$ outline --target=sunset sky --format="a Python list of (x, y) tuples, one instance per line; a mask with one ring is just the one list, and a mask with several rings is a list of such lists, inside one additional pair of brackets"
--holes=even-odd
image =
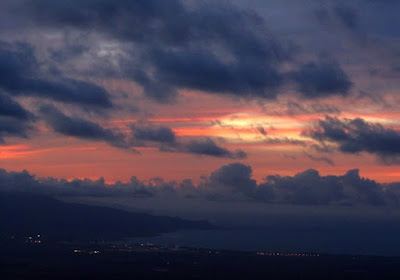
[(26, 171), (39, 177), (105, 179), (106, 183), (127, 182), (134, 176), (145, 181), (155, 177), (178, 181), (189, 178), (198, 183), (222, 166), (238, 162), (252, 167), (252, 178), (261, 183), (267, 175), (291, 176), (308, 169), (317, 169), (321, 175), (344, 175), (348, 170), (359, 169), (361, 176), (383, 183), (400, 182), (400, 8), (400, 2), (387, 0), (324, 1), (300, 0), (198, 1), (158, 0), (135, 1), (122, 0), (112, 1), (91, 0), (71, 1), (37, 0), (2, 0), (0, 7), (0, 167), (8, 171)]

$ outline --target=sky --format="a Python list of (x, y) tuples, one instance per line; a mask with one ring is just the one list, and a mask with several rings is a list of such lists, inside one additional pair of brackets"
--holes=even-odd
[(268, 1), (118, 0), (92, 0), (70, 1), (42, 0), (3, 0), (0, 4), (0, 184), (3, 189), (22, 189), (69, 197), (83, 196), (94, 201), (106, 197), (119, 205), (129, 206), (123, 197), (155, 199), (160, 212), (167, 211), (160, 200), (179, 201), (182, 210), (168, 214), (183, 213), (193, 201), (186, 199), (199, 198), (209, 201), (263, 202), (267, 204), (304, 205), (353, 205), (398, 207), (400, 182), (400, 20), (400, 2), (390, 0), (319, 1), (307, 0)]

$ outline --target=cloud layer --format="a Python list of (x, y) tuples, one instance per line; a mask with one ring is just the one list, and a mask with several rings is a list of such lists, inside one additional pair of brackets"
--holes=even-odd
[(78, 117), (68, 116), (55, 107), (50, 105), (45, 105), (40, 108), (40, 112), (48, 125), (56, 132), (67, 136), (96, 141), (101, 141), (118, 148), (127, 149), (137, 153), (134, 147), (150, 147), (157, 148), (161, 151), (175, 153), (187, 153), (224, 158), (242, 159), (247, 157), (246, 153), (241, 150), (231, 151), (218, 145), (213, 139), (208, 138), (186, 141), (179, 141), (171, 128), (163, 126), (133, 125), (130, 128), (130, 133), (127, 134), (117, 129), (111, 129), (105, 128), (97, 123)]
[(42, 66), (37, 60), (32, 47), (28, 44), (16, 43), (18, 44), (11, 44), (0, 41), (0, 88), (12, 95), (31, 95), (50, 99), (63, 102), (74, 103), (84, 106), (88, 106), (111, 107), (112, 105), (108, 94), (104, 88), (89, 82), (65, 77), (56, 72), (42, 71)]
[(180, 182), (166, 181), (161, 178), (154, 178), (146, 182), (138, 180), (134, 175), (128, 183), (117, 182), (112, 184), (106, 184), (104, 179), (93, 180), (87, 179), (61, 180), (53, 178), (37, 178), (26, 171), (18, 172), (9, 172), (0, 169), (0, 190), (7, 191), (36, 192), (61, 197), (133, 197), (137, 198), (156, 197), (167, 200), (173, 198), (189, 199), (219, 201), (245, 201), (257, 203), (300, 205), (329, 205), (344, 206), (361, 205), (398, 207), (400, 200), (399, 183), (381, 184), (369, 179), (360, 177), (358, 170), (350, 170), (341, 176), (321, 176), (317, 170), (310, 169), (292, 176), (267, 175), (264, 181), (258, 184), (252, 177), (252, 170), (250, 166), (239, 163), (232, 163), (221, 167), (202, 180), (198, 185), (193, 184), (191, 180), (187, 179)]
[(346, 153), (354, 154), (362, 152), (366, 152), (377, 155), (382, 159), (388, 163), (397, 161), (400, 154), (400, 132), (390, 128), (386, 128), (380, 124), (372, 123), (366, 121), (360, 118), (352, 119), (342, 119), (327, 116), (324, 120), (318, 121), (315, 129), (302, 133), (320, 142), (321, 144), (326, 146), (325, 142), (328, 142), (336, 144), (341, 152)]
[[(257, 97), (273, 99), (287, 86), (293, 83), (297, 84), (300, 93), (307, 98), (322, 97), (338, 94), (343, 96), (347, 95), (352, 84), (349, 78), (337, 62), (332, 61), (301, 63), (296, 62), (297, 51), (293, 44), (280, 39), (270, 31), (264, 19), (256, 13), (227, 3), (187, 3), (177, 0), (160, 1), (150, 0), (129, 1), (123, 0), (110, 1), (86, 0), (66, 4), (61, 1), (38, 0), (9, 3), (13, 15), (21, 21), (33, 24), (37, 29), (62, 31), (71, 27), (74, 31), (100, 35), (103, 42), (110, 41), (116, 43), (116, 52), (121, 54), (112, 57), (112, 61), (108, 61), (106, 56), (92, 58), (105, 63), (93, 63), (97, 67), (87, 70), (86, 74), (93, 76), (103, 73), (134, 81), (143, 87), (145, 95), (161, 102), (171, 102), (180, 89), (192, 89), (210, 93), (227, 94), (240, 97)], [(53, 98), (65, 101), (86, 103), (91, 101), (100, 106), (110, 106), (105, 90), (91, 84), (60, 78), (56, 81), (40, 80), (33, 83), (23, 77), (15, 76), (21, 85), (13, 91), (29, 90), (34, 93), (46, 95), (50, 89), (55, 91)], [(75, 42), (68, 42), (64, 50), (57, 51), (58, 54), (69, 54), (71, 59), (95, 48), (90, 44), (81, 46)], [(284, 70), (285, 63), (291, 63), (293, 71)], [(85, 96), (76, 95), (76, 91), (85, 91)]]

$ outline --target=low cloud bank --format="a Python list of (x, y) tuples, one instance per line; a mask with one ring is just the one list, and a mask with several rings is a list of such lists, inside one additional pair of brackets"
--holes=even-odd
[(252, 170), (250, 166), (239, 163), (232, 163), (221, 167), (213, 172), (196, 185), (189, 179), (182, 180), (181, 182), (167, 181), (161, 178), (154, 178), (144, 182), (134, 176), (127, 182), (116, 182), (108, 185), (103, 178), (97, 180), (83, 179), (75, 179), (70, 181), (50, 177), (46, 178), (38, 178), (27, 171), (17, 172), (9, 172), (0, 168), (0, 191), (35, 192), (60, 197), (107, 197), (114, 198), (121, 197), (144, 198), (197, 200), (220, 201), (242, 201), (258, 203), (300, 205), (322, 205), (353, 206), (357, 205), (398, 207), (400, 196), (400, 183), (381, 184), (369, 179), (360, 177), (358, 169), (350, 170), (341, 176), (330, 175), (322, 177), (317, 170), (310, 169), (292, 176), (268, 175), (261, 183), (257, 183), (252, 177)]

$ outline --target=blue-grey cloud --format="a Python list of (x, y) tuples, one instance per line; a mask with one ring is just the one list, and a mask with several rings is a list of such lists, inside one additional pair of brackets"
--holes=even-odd
[(5, 138), (11, 137), (28, 138), (29, 131), (33, 130), (33, 123), (36, 119), (35, 116), (7, 94), (0, 91), (0, 145), (6, 142)]
[(348, 94), (351, 87), (352, 83), (346, 73), (341, 69), (339, 65), (333, 62), (320, 62), (318, 63), (310, 63), (302, 65), (299, 70), (293, 73), (293, 78), (297, 83), (299, 88), (297, 89), (305, 96), (311, 98), (315, 98), (338, 94), (344, 96)]
[(133, 132), (133, 136), (135, 140), (144, 141), (160, 142), (161, 143), (168, 144), (172, 145), (176, 143), (176, 136), (174, 132), (171, 128), (163, 126), (159, 127), (147, 126), (133, 126), (132, 128)]
[(36, 119), (34, 115), (23, 107), (9, 96), (4, 93), (0, 93), (0, 143), (5, 142), (5, 137), (13, 137), (28, 138), (28, 132), (34, 128), (32, 124)]
[(341, 152), (354, 154), (362, 152), (366, 152), (377, 155), (387, 162), (400, 157), (400, 132), (390, 128), (386, 128), (380, 124), (372, 123), (366, 121), (360, 118), (352, 119), (340, 119), (328, 116), (323, 120), (319, 120), (314, 129), (302, 133), (322, 143), (327, 142), (331, 142), (338, 145), (339, 149)]
[(5, 116), (14, 118), (22, 120), (26, 120), (33, 117), (33, 115), (27, 110), (21, 106), (21, 105), (6, 94), (2, 93), (0, 93), (0, 116)]
[(209, 138), (186, 141), (178, 138), (173, 130), (169, 127), (164, 126), (136, 125), (131, 126), (132, 134), (132, 139), (130, 140), (133, 146), (154, 146), (158, 147), (160, 151), (176, 153), (191, 153), (191, 154), (225, 158), (229, 158), (242, 159), (247, 157), (246, 153), (241, 150), (231, 151), (218, 145), (215, 141)]
[[(97, 123), (74, 116), (68, 116), (53, 106), (49, 105), (45, 105), (40, 108), (40, 113), (48, 125), (56, 132), (69, 136), (95, 141), (102, 141), (112, 146), (125, 149), (129, 149), (135, 152), (134, 147), (155, 147), (164, 152), (181, 153), (190, 153), (192, 154), (225, 158), (242, 159), (247, 157), (246, 153), (241, 150), (231, 151), (216, 144), (212, 139), (194, 140), (187, 142), (178, 140), (174, 132), (170, 127), (156, 126), (146, 126), (132, 125), (130, 134), (125, 134), (115, 129), (108, 129), (101, 126)], [(14, 132), (7, 126), (9, 133)]]
[(240, 150), (234, 151), (229, 151), (229, 150), (219, 146), (218, 146), (212, 139), (208, 138), (204, 140), (193, 140), (188, 143), (183, 149), (188, 152), (191, 153), (201, 155), (205, 155), (217, 157), (231, 158), (238, 159), (242, 159), (247, 157), (247, 155), (244, 151)]
[(11, 137), (28, 138), (28, 132), (33, 129), (32, 124), (28, 121), (7, 117), (0, 117), (0, 143), (1, 143), (5, 142), (4, 138), (7, 137)]
[(209, 190), (217, 193), (226, 190), (220, 189), (223, 188), (228, 189), (231, 191), (240, 193), (244, 195), (249, 196), (253, 195), (254, 191), (256, 190), (257, 184), (255, 180), (251, 178), (252, 176), (252, 169), (250, 166), (239, 163), (233, 163), (223, 166), (212, 173), (211, 174), (209, 179), (208, 186)]
[(0, 89), (12, 95), (28, 95), (42, 97), (58, 101), (79, 104), (85, 106), (112, 107), (112, 105), (107, 92), (104, 88), (89, 82), (75, 79), (67, 78), (59, 74), (46, 72), (42, 71), (40, 63), (36, 59), (33, 48), (29, 45), (20, 43), (14, 44), (9, 44), (4, 42), (0, 42)]
[[(293, 59), (297, 52), (292, 43), (284, 42), (270, 32), (264, 19), (255, 12), (242, 9), (227, 2), (187, 3), (177, 0), (160, 1), (152, 0), (129, 1), (125, 0), (106, 1), (100, 0), (86, 0), (68, 3), (47, 0), (29, 1), (24, 0), (8, 4), (13, 8), (13, 13), (19, 20), (31, 23), (39, 28), (63, 30), (65, 28), (99, 34), (106, 40), (112, 40), (123, 44), (125, 55), (113, 59), (113, 63), (103, 63), (108, 69), (100, 69), (102, 64), (86, 73), (105, 73), (131, 79), (142, 86), (146, 95), (161, 102), (171, 102), (179, 90), (187, 88), (212, 93), (235, 95), (239, 97), (276, 98), (283, 86), (288, 85), (287, 74), (283, 69), (286, 62), (296, 63)], [(307, 97), (322, 97), (334, 94), (346, 95), (351, 83), (339, 65), (318, 64), (310, 63), (301, 67), (292, 80), (299, 85), (300, 93)], [(77, 46), (76, 51), (68, 52), (67, 56), (87, 51), (85, 46)], [(338, 11), (345, 19), (346, 13)], [(119, 65), (112, 69), (117, 60)], [(57, 52), (62, 55), (67, 52)]]
[(71, 117), (66, 115), (56, 108), (49, 105), (45, 105), (40, 108), (40, 112), (45, 120), (53, 129), (55, 131), (64, 135), (70, 136), (97, 141), (103, 141), (113, 146), (123, 148), (129, 148), (130, 146), (126, 140), (125, 135), (117, 131), (112, 129), (108, 129), (104, 128), (98, 124), (78, 117)]
[(358, 14), (356, 10), (352, 7), (347, 6), (343, 5), (337, 5), (334, 9), (334, 13), (336, 16), (345, 27), (351, 30), (355, 30), (358, 26), (359, 22)]
[(267, 199), (274, 201), (284, 201), (296, 204), (312, 205), (321, 204), (342, 204), (344, 205), (359, 204), (382, 205), (386, 203), (385, 191), (381, 185), (372, 180), (361, 178), (358, 170), (351, 170), (342, 176), (320, 176), (317, 170), (310, 169), (301, 173), (299, 173), (292, 177), (270, 176), (266, 176), (266, 182), (259, 186), (259, 190), (263, 193), (270, 193)]
[(161, 51), (161, 50), (152, 55), (153, 63), (157, 70), (156, 75), (156, 79), (165, 84), (178, 88), (187, 88), (200, 90), (208, 92), (225, 93), (240, 96), (255, 96), (269, 98), (275, 98), (277, 89), (283, 84), (283, 78), (276, 68), (266, 62), (254, 61), (241, 61), (234, 63), (226, 63), (210, 51), (187, 50), (175, 51)]
[(203, 179), (197, 186), (189, 179), (180, 182), (166, 181), (161, 178), (155, 178), (146, 182), (138, 180), (134, 175), (129, 182), (118, 182), (108, 185), (103, 178), (97, 180), (83, 179), (75, 179), (68, 181), (64, 179), (48, 178), (38, 178), (26, 171), (18, 172), (8, 172), (0, 168), (0, 191), (36, 192), (61, 197), (130, 197), (141, 198), (156, 197), (167, 200), (174, 198), (222, 201), (245, 201), (257, 203), (287, 204), (302, 205), (324, 205), (349, 206), (362, 205), (399, 207), (400, 192), (398, 190), (398, 183), (380, 184), (372, 180), (360, 177), (359, 170), (350, 170), (341, 176), (330, 175), (321, 176), (318, 171), (310, 169), (291, 176), (270, 175), (266, 176), (264, 181), (258, 184), (252, 177), (252, 170), (250, 166), (239, 163), (234, 163), (222, 166)]
[(356, 6), (352, 6), (335, 1), (336, 2), (332, 1), (332, 5), (328, 5), (324, 8), (320, 8), (315, 11), (315, 15), (318, 22), (326, 26), (333, 25), (339, 25), (353, 32), (357, 32), (360, 24), (359, 14), (359, 10), (357, 10)]

